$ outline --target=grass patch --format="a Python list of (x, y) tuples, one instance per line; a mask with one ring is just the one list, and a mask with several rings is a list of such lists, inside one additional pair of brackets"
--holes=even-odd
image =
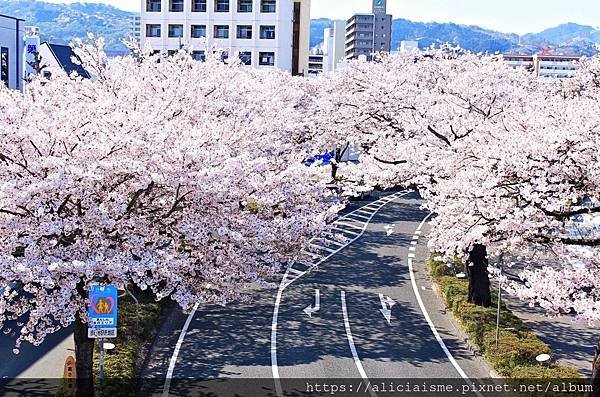
[[(474, 346), (481, 352), (492, 368), (497, 371), (500, 375), (515, 381), (524, 380), (543, 380), (555, 382), (562, 380), (583, 380), (581, 375), (575, 369), (562, 365), (541, 365), (534, 359), (538, 355), (544, 353), (551, 354), (549, 346), (543, 342), (515, 315), (502, 303), (500, 320), (501, 330), (496, 348), (497, 291), (492, 291), (492, 297), (493, 307), (485, 308), (471, 304), (467, 302), (468, 289), (468, 281), (456, 278), (453, 271), (446, 264), (436, 261), (436, 255), (432, 254), (429, 260), (429, 269), (441, 292), (442, 297), (446, 305), (468, 336)], [(454, 262), (454, 271), (464, 271), (464, 266), (458, 262)]]

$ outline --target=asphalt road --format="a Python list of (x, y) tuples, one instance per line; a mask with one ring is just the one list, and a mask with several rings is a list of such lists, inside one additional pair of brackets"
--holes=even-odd
[[(329, 379), (359, 387), (373, 380), (463, 379), (489, 377), (489, 369), (484, 362), (466, 349), (460, 332), (455, 327), (432, 289), (425, 265), (428, 254), (425, 238), (427, 213), (420, 209), (420, 201), (416, 193), (408, 193), (376, 209), (380, 205), (368, 205), (362, 214), (358, 212), (344, 220), (347, 237), (356, 238), (353, 243), (337, 252), (340, 247), (323, 241), (317, 242), (323, 249), (318, 269), (303, 274), (306, 265), (296, 265), (286, 273), (279, 288), (268, 288), (257, 291), (255, 300), (251, 304), (205, 307), (194, 314), (183, 338), (181, 332), (183, 318), (172, 318), (172, 329), (162, 336), (163, 352), (158, 348), (153, 352), (154, 360), (145, 376), (156, 379), (152, 392), (156, 395), (206, 395), (209, 391), (217, 395), (305, 395), (310, 381)], [(170, 363), (172, 379), (164, 386), (165, 373)], [(172, 353), (177, 338), (181, 347), (174, 358)], [(429, 323), (418, 300), (429, 315)], [(361, 221), (364, 226), (364, 234), (360, 235)], [(414, 271), (411, 278), (409, 261)], [(144, 395), (153, 394), (146, 388)]]

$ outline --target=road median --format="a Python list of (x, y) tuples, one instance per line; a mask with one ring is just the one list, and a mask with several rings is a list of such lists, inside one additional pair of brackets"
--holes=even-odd
[[(552, 358), (552, 353), (548, 345), (539, 339), (521, 320), (502, 304), (500, 314), (500, 328), (498, 341), (496, 344), (497, 294), (493, 291), (492, 296), (493, 303), (492, 307), (486, 308), (467, 303), (468, 282), (464, 279), (457, 278), (451, 269), (443, 263), (436, 260), (437, 254), (431, 254), (429, 261), (429, 269), (440, 295), (446, 306), (452, 313), (456, 321), (468, 336), (471, 344), (500, 376), (515, 381), (536, 379), (556, 382), (562, 380), (583, 380), (581, 374), (573, 368), (553, 361), (549, 364), (540, 364), (535, 359), (541, 354), (547, 354)], [(464, 266), (460, 263), (454, 263), (459, 270)]]

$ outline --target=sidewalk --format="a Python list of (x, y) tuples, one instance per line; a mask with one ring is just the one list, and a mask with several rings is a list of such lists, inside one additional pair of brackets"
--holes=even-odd
[(577, 369), (585, 377), (590, 377), (592, 361), (595, 354), (595, 348), (600, 338), (600, 328), (596, 327), (590, 327), (586, 322), (577, 320), (571, 316), (566, 316), (555, 318), (548, 318), (540, 307), (531, 308), (528, 304), (510, 296), (502, 295), (508, 308), (528, 325), (531, 330), (549, 345), (558, 360)]

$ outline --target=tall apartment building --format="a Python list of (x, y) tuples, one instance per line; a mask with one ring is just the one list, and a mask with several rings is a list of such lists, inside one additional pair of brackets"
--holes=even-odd
[(294, 75), (307, 75), (308, 69), (310, 15), (310, 0), (142, 0), (141, 19), (141, 45), (150, 44), (153, 49), (164, 53), (182, 48), (193, 48), (193, 55), (198, 59), (203, 59), (215, 48), (223, 51), (223, 57), (238, 56), (243, 63), (255, 67), (276, 68), (290, 72)]
[(12, 89), (23, 90), (24, 80), (24, 39), (25, 31), (24, 20), (4, 15), (0, 15), (0, 83)]
[(140, 15), (134, 14), (131, 18), (131, 27), (130, 36), (139, 44), (141, 40), (141, 19)]
[(356, 14), (349, 19), (346, 24), (345, 59), (354, 59), (360, 56), (366, 56), (369, 60), (374, 52), (390, 52), (391, 48), (391, 38), (392, 16), (386, 13), (387, 7), (387, 0), (373, 0), (372, 13), (368, 14)]
[(579, 62), (581, 57), (575, 56), (553, 55), (544, 55), (540, 54), (530, 55), (504, 54), (503, 58), (508, 65), (514, 68), (524, 68), (534, 73), (539, 77), (564, 78), (572, 77), (580, 67)]

